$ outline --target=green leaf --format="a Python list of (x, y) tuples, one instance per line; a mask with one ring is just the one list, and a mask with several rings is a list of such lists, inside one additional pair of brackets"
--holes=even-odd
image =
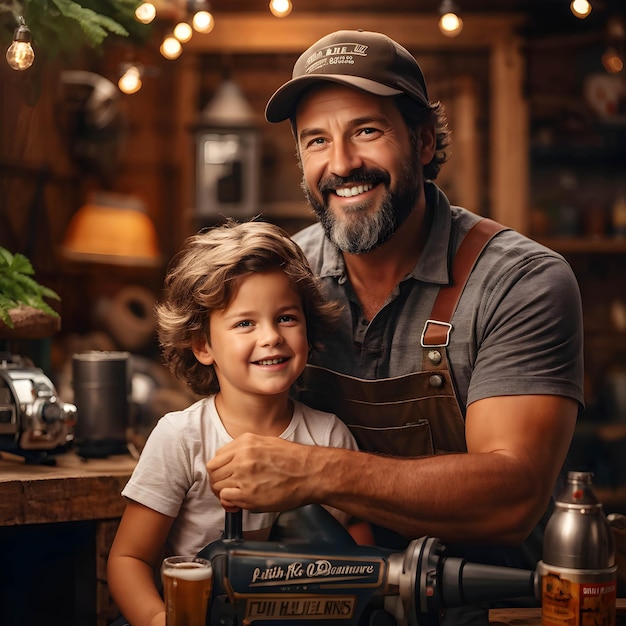
[(0, 320), (2, 320), (6, 325), (7, 326), (12, 329), (14, 328), (14, 324), (8, 312), (8, 309), (4, 309), (0, 302)]
[(11, 298), (1, 293), (0, 294), (0, 306), (4, 309), (8, 310), (12, 308), (15, 308), (16, 304), (16, 302)]
[(14, 276), (6, 274), (4, 275), (0, 275), (0, 290), (6, 298), (10, 299), (15, 305), (22, 300), (24, 295), (24, 291), (22, 287), (18, 282), (14, 280)]
[(13, 255), (9, 251), (4, 248), (0, 246), (0, 270), (4, 266), (11, 266), (13, 259)]
[(80, 5), (72, 0), (52, 0), (53, 4), (57, 7), (60, 13), (66, 17), (76, 20), (87, 37), (91, 41), (92, 45), (100, 45), (110, 32), (122, 36), (128, 36), (128, 31), (120, 24), (108, 16), (99, 14), (93, 10)]
[(35, 294), (39, 293), (41, 287), (36, 281), (29, 276), (21, 274), (19, 272), (15, 272), (11, 275), (11, 279), (17, 284), (24, 288), (24, 290)]
[(61, 300), (60, 295), (51, 289), (45, 286), (41, 285), (40, 287), (42, 296), (45, 297), (56, 300)]
[(13, 271), (24, 274), (34, 275), (34, 269), (29, 259), (20, 253), (16, 253), (13, 257), (13, 260), (10, 266)]
[(7, 326), (14, 328), (9, 313), (10, 309), (15, 308), (22, 304), (32, 307), (54, 317), (60, 316), (43, 298), (60, 299), (59, 295), (51, 289), (38, 283), (32, 276), (35, 272), (29, 259), (20, 253), (13, 254), (4, 248), (0, 246), (0, 318)]

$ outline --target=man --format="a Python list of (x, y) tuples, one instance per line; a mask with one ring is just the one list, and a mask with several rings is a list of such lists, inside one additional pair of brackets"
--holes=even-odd
[(325, 503), (394, 533), (393, 537), (377, 534), (377, 541), (400, 546), (396, 540), (431, 535), (453, 545), (466, 544), (458, 552), (492, 563), (532, 568), (540, 557), (541, 535), (534, 530), (548, 510), (552, 491), (565, 458), (583, 400), (582, 323), (580, 296), (574, 275), (562, 257), (511, 230), (451, 205), (434, 183), (449, 139), (441, 104), (429, 102), (424, 78), (417, 62), (405, 49), (381, 33), (341, 30), (323, 38), (302, 54), (294, 67), (293, 77), (270, 98), (265, 117), (272, 123), (290, 119), (303, 174), (302, 187), (320, 222), (295, 235), (328, 295), (345, 305), (341, 329), (320, 349), (315, 349), (297, 392), (302, 400), (339, 415), (350, 427), (364, 452), (301, 446), (271, 438), (244, 436), (221, 449), (208, 465), (213, 488), (225, 506), (263, 511), (288, 509), (308, 503)]

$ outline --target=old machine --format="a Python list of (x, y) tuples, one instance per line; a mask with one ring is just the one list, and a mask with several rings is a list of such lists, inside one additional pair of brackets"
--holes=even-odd
[(67, 450), (73, 439), (72, 428), (76, 420), (76, 407), (59, 399), (54, 385), (41, 369), (32, 366), (24, 359), (2, 352), (0, 356), (0, 451), (9, 452), (24, 457), (27, 462), (38, 463), (50, 462), (52, 454)]
[(396, 625), (427, 626), (438, 624), (442, 609), (522, 597), (537, 599), (540, 595), (540, 583), (534, 571), (469, 563), (463, 559), (447, 556), (445, 546), (436, 538), (425, 537), (412, 541), (404, 552), (395, 552), (378, 547), (358, 545), (332, 515), (317, 504), (279, 514), (268, 542), (255, 542), (242, 539), (241, 514), (227, 513), (223, 538), (206, 546), (198, 555), (211, 560), (213, 568), (213, 589), (206, 624), (230, 626), (258, 623), (262, 625), (294, 623), (320, 626), (323, 621), (349, 625), (388, 626)]

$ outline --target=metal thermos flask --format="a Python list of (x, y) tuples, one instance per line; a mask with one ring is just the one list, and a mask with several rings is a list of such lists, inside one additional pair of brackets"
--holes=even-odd
[(570, 471), (564, 489), (557, 497), (554, 510), (546, 526), (543, 545), (543, 559), (538, 563), (537, 570), (541, 580), (542, 626), (614, 626), (616, 607), (616, 576), (617, 570), (612, 530), (593, 489), (591, 472)]

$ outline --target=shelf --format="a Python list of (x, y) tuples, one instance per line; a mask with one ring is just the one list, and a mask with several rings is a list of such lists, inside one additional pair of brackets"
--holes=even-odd
[[(307, 219), (312, 222), (316, 220), (315, 214), (306, 201), (304, 199), (301, 201), (294, 201), (274, 202), (261, 205), (259, 209), (258, 214), (267, 218), (284, 219)], [(189, 220), (194, 220), (209, 223), (213, 222), (218, 223), (224, 220), (223, 214), (199, 214), (196, 209), (188, 209), (185, 214), (185, 218)], [(238, 220), (245, 220), (254, 217), (253, 215), (237, 215), (233, 214), (228, 216)]]
[(555, 251), (564, 254), (619, 254), (626, 253), (626, 237), (610, 237), (565, 237), (535, 238), (538, 242)]
[(613, 144), (601, 146), (572, 146), (564, 145), (551, 147), (535, 146), (531, 147), (530, 152), (531, 165), (534, 161), (543, 165), (550, 164), (565, 168), (571, 166), (600, 165), (612, 165), (616, 166), (623, 165), (626, 161), (626, 150), (618, 141)]
[(312, 222), (316, 220), (316, 216), (311, 208), (305, 200), (300, 201), (290, 201), (269, 203), (262, 206), (262, 214), (268, 218), (283, 219), (304, 219)]

